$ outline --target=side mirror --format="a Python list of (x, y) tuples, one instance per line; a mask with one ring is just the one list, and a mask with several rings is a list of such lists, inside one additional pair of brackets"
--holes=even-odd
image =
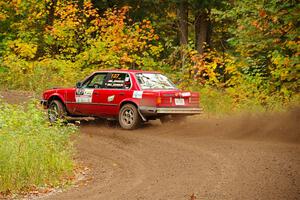
[(81, 88), (82, 86), (82, 82), (77, 82), (76, 84), (76, 88)]

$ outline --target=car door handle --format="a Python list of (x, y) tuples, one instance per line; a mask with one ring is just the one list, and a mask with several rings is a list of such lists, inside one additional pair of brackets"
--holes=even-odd
[(99, 95), (99, 93), (98, 92), (94, 92), (95, 95)]
[(124, 95), (126, 94), (123, 92), (118, 93), (123, 96)]

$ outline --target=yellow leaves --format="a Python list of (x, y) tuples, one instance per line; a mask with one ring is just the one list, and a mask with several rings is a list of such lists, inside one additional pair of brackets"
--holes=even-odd
[(35, 44), (30, 43), (26, 43), (19, 39), (17, 40), (11, 41), (9, 44), (9, 46), (14, 53), (24, 58), (26, 58), (30, 59), (34, 58), (37, 50), (37, 45)]
[(277, 23), (278, 21), (278, 17), (276, 16), (272, 16), (271, 18), (273, 23)]
[(0, 13), (0, 21), (4, 20), (9, 16), (4, 13)]
[(168, 11), (170, 12), (167, 12), (167, 15), (169, 18), (176, 19), (177, 15), (176, 12), (172, 11)]
[[(105, 12), (104, 17), (97, 20), (93, 22), (94, 26), (98, 28), (93, 30), (95, 30), (99, 36), (98, 40), (106, 44), (106, 55), (105, 62), (110, 62), (109, 59), (113, 59), (112, 64), (117, 64), (124, 67), (130, 63), (134, 62), (141, 65), (144, 64), (142, 60), (138, 55), (149, 56), (149, 55), (158, 56), (162, 50), (162, 46), (156, 46), (148, 42), (159, 39), (155, 32), (149, 20), (144, 20), (141, 22), (130, 25), (125, 21), (127, 13), (129, 8), (126, 7), (119, 10), (115, 9), (110, 9)], [(103, 55), (98, 58), (104, 60)], [(95, 45), (92, 42), (91, 45)]]
[(129, 55), (125, 52), (124, 52), (122, 57), (120, 59), (120, 63), (124, 65), (127, 63), (133, 63), (134, 59), (128, 56)]
[(20, 6), (22, 2), (22, 0), (12, 0), (12, 3), (11, 1), (13, 8), (14, 6), (15, 11), (18, 11)]
[(300, 38), (298, 37), (299, 38), (294, 41), (290, 40), (285, 43), (285, 46), (291, 50), (294, 50), (296, 53), (297, 54), (299, 55), (300, 53)]
[(272, 59), (272, 60), (275, 65), (279, 65), (281, 62), (281, 58), (280, 57), (276, 57)]
[(299, 71), (300, 67), (299, 64), (293, 64), (293, 59), (295, 59), (296, 58), (286, 56), (281, 54), (281, 52), (275, 51), (272, 53), (271, 60), (273, 65), (271, 65), (270, 70), (272, 80), (277, 84), (279, 84), (283, 87), (287, 86), (287, 87), (291, 89), (295, 89), (298, 87), (300, 75), (299, 76)]
[[(53, 38), (51, 41), (58, 45), (60, 49), (59, 52), (65, 54), (72, 54), (76, 55), (76, 49), (79, 45), (83, 45), (77, 41), (83, 41), (84, 46), (91, 55), (87, 59), (84, 53), (76, 57), (89, 62), (97, 62), (97, 60), (102, 60), (101, 63), (106, 63), (124, 66), (129, 63), (137, 62), (137, 55), (149, 55), (158, 56), (162, 49), (162, 47), (151, 44), (153, 40), (158, 40), (159, 38), (149, 20), (144, 20), (138, 23), (127, 24), (127, 13), (130, 8), (126, 6), (120, 9), (109, 9), (104, 13), (104, 17), (100, 18), (96, 9), (94, 9), (90, 1), (84, 1), (84, 10), (79, 10), (77, 3), (70, 1), (67, 2), (59, 0), (57, 4), (55, 14), (55, 19), (51, 27), (46, 27), (45, 31)], [(97, 45), (99, 44), (103, 45), (100, 47)]]
[(6, 2), (2, 1), (0, 1), (0, 21), (4, 20), (9, 17), (9, 13), (8, 13), (6, 8), (10, 7), (9, 6)]
[(191, 59), (194, 63), (194, 65), (192, 65), (190, 69), (191, 75), (195, 78), (193, 79), (202, 84), (206, 84), (215, 85), (220, 87), (224, 87), (225, 85), (229, 85), (236, 84), (232, 82), (228, 82), (228, 80), (224, 78), (226, 77), (238, 74), (238, 72), (233, 60), (233, 58), (226, 54), (222, 54), (217, 52), (213, 50), (208, 50), (208, 51), (201, 55), (197, 54), (193, 54), (194, 52), (191, 53)]
[(148, 47), (150, 47), (150, 50), (154, 56), (159, 56), (162, 51), (163, 51), (163, 47), (161, 45), (155, 46), (152, 45)]
[[(129, 7), (124, 7), (120, 9), (115, 8), (106, 10), (104, 14), (100, 17), (91, 0), (84, 0), (83, 9), (78, 7), (78, 1), (71, 1), (57, 0), (54, 6), (52, 0), (40, 1), (33, 3), (35, 0), (27, 0), (25, 1), (20, 1), (20, 5), (15, 5), (24, 14), (24, 19), (18, 20), (10, 25), (10, 29), (17, 30), (20, 34), (16, 37), (25, 38), (32, 38), (32, 41), (44, 41), (41, 44), (42, 52), (38, 55), (43, 59), (46, 57), (51, 57), (55, 59), (70, 60), (83, 68), (91, 68), (96, 66), (103, 68), (112, 67), (125, 68), (134, 65), (142, 68), (147, 65), (154, 65), (153, 57), (158, 58), (163, 48), (156, 42), (159, 38), (149, 20), (144, 20), (135, 23), (128, 19), (128, 13)], [(24, 58), (25, 61), (29, 61), (36, 57), (37, 49), (37, 45), (25, 42), (19, 41), (11, 42), (10, 47), (11, 51), (18, 58)], [(3, 14), (0, 14), (0, 19), (7, 17)], [(53, 5), (55, 11), (51, 10)], [(0, 9), (2, 3), (0, 0)], [(17, 4), (17, 0), (13, 0)]]

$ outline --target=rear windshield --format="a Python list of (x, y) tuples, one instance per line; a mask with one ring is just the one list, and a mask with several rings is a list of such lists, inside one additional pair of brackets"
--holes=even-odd
[(175, 85), (165, 76), (161, 74), (155, 73), (137, 73), (136, 76), (138, 82), (142, 89), (177, 89)]

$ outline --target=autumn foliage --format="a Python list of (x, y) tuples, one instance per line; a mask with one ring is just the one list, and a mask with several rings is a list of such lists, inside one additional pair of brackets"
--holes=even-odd
[[(188, 1), (194, 17), (203, 9), (209, 10), (209, 22), (213, 27), (210, 31), (210, 43), (205, 43), (202, 54), (198, 52), (195, 44), (193, 32), (189, 30), (188, 45), (179, 45), (176, 30), (176, 1), (164, 2), (159, 3), (150, 1), (143, 4), (133, 5), (132, 1), (114, 1), (115, 7), (108, 6), (103, 8), (101, 2), (95, 2), (88, 0), (73, 1), (57, 0), (36, 1), (30, 0), (0, 1), (0, 82), (4, 88), (22, 89), (38, 91), (55, 86), (70, 86), (94, 70), (103, 69), (133, 69), (156, 70), (164, 72), (183, 88), (192, 87), (198, 90), (204, 87), (210, 87), (223, 91), (231, 91), (230, 95), (236, 103), (240, 101), (240, 96), (257, 99), (256, 92), (263, 93), (265, 97), (259, 97), (258, 101), (263, 105), (267, 96), (278, 96), (278, 100), (285, 103), (298, 94), (299, 86), (299, 6), (293, 1), (275, 0), (265, 1), (252, 1), (248, 0), (231, 2), (223, 1), (205, 1), (201, 3), (194, 1)], [(141, 18), (141, 13), (138, 9), (142, 9), (142, 16), (146, 13), (145, 17)], [(143, 19), (147, 16), (153, 20)], [(129, 16), (137, 16), (134, 20)]]
[[(49, 1), (45, 3), (42, 1), (35, 3), (28, 1), (14, 1), (10, 3), (2, 3), (1, 7), (2, 11), (1, 19), (11, 24), (6, 24), (8, 29), (2, 29), (3, 35), (11, 34), (13, 36), (5, 38), (2, 42), (2, 51), (3, 57), (1, 61), (1, 70), (5, 72), (0, 74), (2, 78), (2, 82), (10, 88), (19, 88), (29, 90), (37, 90), (57, 85), (67, 85), (97, 69), (118, 68), (154, 69), (158, 65), (155, 61), (160, 55), (162, 48), (157, 41), (159, 38), (149, 20), (144, 20), (140, 22), (133, 22), (127, 18), (128, 6), (121, 9), (109, 9), (100, 16), (96, 9), (92, 5), (90, 1), (84, 1), (83, 8), (79, 8), (78, 2), (66, 1)], [(20, 13), (25, 13), (21, 19), (19, 17)]]

